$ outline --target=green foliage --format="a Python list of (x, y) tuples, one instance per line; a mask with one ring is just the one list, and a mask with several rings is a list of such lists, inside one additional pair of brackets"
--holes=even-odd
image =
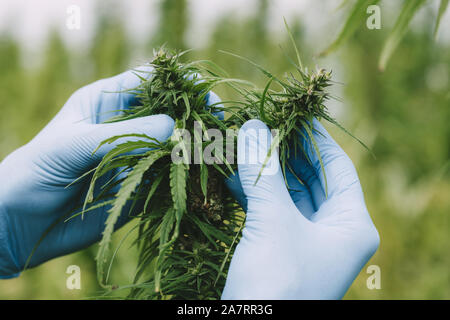
[[(115, 197), (114, 203), (109, 211), (108, 217), (106, 221), (102, 239), (99, 245), (99, 250), (96, 258), (97, 262), (98, 277), (102, 283), (105, 276), (104, 266), (107, 261), (107, 255), (112, 234), (114, 230), (114, 227), (125, 205), (136, 188), (141, 182), (145, 172), (159, 159), (168, 153), (160, 150), (150, 151), (141, 159), (137, 163), (121, 184), (121, 186)], [(174, 201), (175, 205), (179, 204), (181, 207), (181, 201), (178, 196), (176, 203), (174, 195)], [(179, 218), (179, 212), (177, 212), (177, 221)], [(128, 159), (131, 161), (134, 159)]]
[(402, 10), (391, 33), (386, 41), (381, 53), (379, 63), (379, 69), (384, 70), (387, 64), (389, 59), (401, 40), (404, 36), (407, 31), (408, 26), (410, 22), (413, 18), (415, 14), (418, 10), (425, 2), (425, 0), (411, 0), (405, 2)]
[[(337, 124), (326, 111), (325, 102), (329, 96), (325, 89), (330, 85), (331, 74), (322, 69), (310, 74), (303, 68), (299, 52), (287, 24), (287, 29), (294, 47), (299, 65), (293, 64), (300, 76), (300, 80), (291, 75), (284, 80), (280, 80), (260, 66), (246, 59), (270, 78), (263, 92), (258, 89), (242, 86), (247, 82), (220, 77), (213, 71), (200, 67), (200, 62), (181, 63), (180, 58), (186, 53), (174, 54), (162, 48), (154, 52), (154, 58), (150, 64), (153, 68), (151, 77), (140, 76), (141, 84), (136, 88), (128, 89), (139, 97), (141, 104), (133, 107), (110, 120), (111, 122), (162, 113), (171, 116), (176, 122), (174, 133), (169, 141), (162, 143), (151, 142), (147, 147), (152, 149), (143, 156), (136, 155), (125, 158), (120, 154), (144, 147), (146, 142), (140, 140), (121, 144), (108, 153), (94, 172), (86, 202), (92, 202), (95, 183), (101, 174), (117, 168), (117, 162), (131, 170), (121, 184), (110, 210), (97, 258), (99, 280), (103, 282), (105, 278), (105, 267), (114, 226), (128, 201), (135, 203), (142, 199), (146, 199), (142, 212), (133, 215), (141, 220), (136, 242), (139, 246), (140, 254), (136, 276), (129, 297), (151, 299), (202, 299), (219, 298), (224, 283), (227, 267), (232, 255), (233, 245), (237, 241), (243, 222), (236, 203), (227, 192), (223, 184), (224, 177), (234, 173), (235, 167), (221, 154), (214, 151), (214, 156), (221, 162), (207, 165), (203, 162), (191, 164), (188, 155), (195, 154), (199, 147), (200, 154), (211, 141), (206, 129), (216, 128), (226, 137), (226, 130), (240, 125), (246, 120), (253, 118), (263, 119), (269, 127), (280, 131), (273, 143), (261, 170), (263, 170), (274, 148), (280, 144), (280, 158), (284, 174), (291, 149), (302, 150), (306, 156), (305, 141), (309, 141), (317, 154), (326, 180), (323, 163), (313, 133), (313, 118), (324, 119)], [(226, 83), (244, 97), (244, 102), (230, 102), (239, 106), (231, 107), (206, 106), (207, 94), (219, 83)], [(231, 114), (226, 120), (219, 121), (214, 114), (219, 110)], [(199, 139), (195, 122), (199, 123), (206, 143)], [(180, 129), (187, 130), (194, 141), (183, 139)], [(270, 90), (273, 80), (283, 89), (279, 91)], [(125, 136), (109, 138), (100, 145), (113, 142)], [(178, 162), (168, 156), (175, 153), (182, 156)], [(154, 176), (156, 185), (148, 185)], [(224, 148), (226, 142), (223, 138), (220, 142)]]
[[(431, 14), (418, 21), (418, 32), (407, 32), (389, 62), (389, 67), (381, 75), (378, 71), (379, 52), (373, 48), (381, 48), (389, 33), (385, 28), (376, 32), (362, 28), (349, 38), (340, 55), (333, 56), (338, 60), (316, 62), (339, 71), (335, 80), (344, 82), (346, 86), (333, 86), (344, 103), (336, 106), (329, 103), (329, 109), (350, 131), (359, 133), (377, 155), (376, 162), (344, 135), (332, 127), (326, 127), (355, 163), (363, 188), (367, 206), (382, 239), (382, 246), (368, 264), (380, 265), (382, 272), (382, 290), (368, 290), (366, 284), (368, 275), (364, 268), (346, 295), (347, 299), (442, 299), (449, 298), (450, 256), (442, 253), (450, 252), (449, 185), (448, 169), (443, 175), (439, 174), (450, 156), (448, 120), (450, 116), (448, 86), (445, 76), (450, 74), (449, 46), (444, 42), (434, 42), (426, 27), (435, 24), (435, 15)], [(63, 44), (50, 50), (50, 41), (44, 42), (42, 51), (27, 55), (27, 50), (12, 34), (4, 31), (0, 37), (0, 94), (2, 98), (0, 123), (0, 159), (34, 137), (63, 105), (71, 93), (83, 85), (124, 70), (141, 62), (121, 53), (142, 50), (144, 44), (140, 41), (134, 44), (118, 39), (115, 33), (96, 28), (93, 43), (103, 54), (97, 58), (85, 45), (71, 51)], [(295, 70), (277, 49), (280, 43), (287, 48), (288, 38), (267, 33), (262, 47), (260, 33), (256, 31), (253, 21), (258, 20), (266, 28), (271, 19), (261, 20), (255, 15), (240, 19), (232, 12), (228, 12), (212, 26), (213, 33), (201, 51), (191, 53), (189, 57), (205, 56), (223, 66), (235, 77), (243, 77), (265, 88), (264, 76), (249, 64), (230, 56), (216, 53), (218, 49), (241, 53), (270, 68), (272, 74)], [(0, 299), (80, 299), (98, 295), (95, 258), (98, 244), (84, 250), (51, 261), (22, 273), (18, 278), (0, 281)], [(116, 248), (113, 266), (110, 270), (108, 283), (121, 284), (116, 297), (126, 296), (126, 283), (133, 283), (134, 263), (140, 259), (134, 237), (143, 224), (140, 219), (135, 219), (114, 233), (110, 246)], [(312, 65), (308, 59), (322, 43), (319, 38), (310, 38), (300, 23), (303, 19), (297, 19), (291, 26), (295, 40), (300, 46), (305, 65)], [(165, 188), (165, 198), (171, 192), (167, 184), (168, 170), (152, 178), (151, 187), (147, 188), (146, 206), (151, 207)], [(71, 263), (82, 267), (82, 290), (67, 290), (64, 284), (67, 278), (65, 270)], [(236, 99), (233, 89), (222, 86), (214, 89), (222, 99)], [(70, 60), (71, 69), (52, 65), (52, 52), (60, 56), (57, 61)], [(161, 30), (140, 30), (140, 34), (158, 34), (168, 26), (160, 25)], [(192, 278), (189, 274), (174, 279), (173, 286)], [(138, 286), (143, 290), (152, 291), (152, 284), (141, 281)], [(111, 26), (122, 23), (117, 17), (107, 15)], [(42, 81), (41, 74), (53, 72), (59, 76), (49, 76), (50, 82)], [(253, 110), (246, 110), (245, 117), (257, 117)], [(112, 204), (114, 195), (98, 205)], [(145, 270), (153, 272), (154, 265), (149, 262)], [(167, 21), (171, 28), (178, 20)], [(326, 22), (330, 29), (336, 27), (334, 23)], [(143, 245), (149, 238), (140, 238)], [(236, 113), (237, 107), (227, 112)], [(106, 41), (100, 41), (99, 32)], [(343, 0), (347, 5), (355, 2)], [(108, 45), (114, 41), (121, 45)], [(93, 207), (88, 205), (85, 214)], [(57, 89), (54, 81), (61, 84)], [(43, 98), (35, 99), (39, 93)], [(36, 101), (46, 101), (38, 105)]]
[[(314, 135), (313, 119), (323, 119), (335, 125), (354, 138), (367, 149), (369, 149), (363, 142), (352, 135), (329, 115), (325, 102), (331, 97), (327, 90), (331, 83), (331, 72), (326, 72), (323, 68), (311, 73), (303, 67), (300, 54), (288, 25), (285, 20), (285, 25), (296, 53), (298, 65), (290, 60), (299, 76), (297, 79), (292, 73), (286, 76), (284, 80), (280, 79), (259, 65), (245, 58), (232, 54), (251, 63), (269, 78), (263, 91), (257, 90), (239, 90), (246, 100), (245, 105), (247, 110), (253, 110), (253, 117), (261, 119), (272, 129), (277, 129), (278, 133), (273, 141), (258, 178), (258, 180), (270, 156), (275, 148), (279, 147), (279, 155), (283, 174), (289, 166), (288, 159), (292, 156), (296, 156), (297, 151), (302, 152), (310, 163), (311, 161), (305, 148), (309, 144), (317, 155), (325, 181), (325, 191), (327, 195), (327, 182), (323, 162)], [(270, 90), (270, 86), (274, 81), (282, 90)]]
[[(401, 41), (407, 32), (409, 23), (414, 17), (418, 11), (426, 5), (426, 0), (405, 0), (403, 3), (403, 7), (398, 17), (394, 27), (387, 39), (385, 43), (379, 58), (379, 69), (384, 70), (390, 58)], [(368, 6), (379, 3), (379, 0), (358, 0), (354, 5), (349, 16), (346, 21), (344, 26), (335, 40), (328, 48), (321, 52), (322, 56), (330, 53), (338, 48), (354, 34), (362, 23), (366, 18), (366, 10)], [(436, 37), (440, 22), (448, 6), (448, 0), (441, 0), (435, 25), (434, 32), (434, 37)], [(349, 1), (344, 1), (341, 6), (344, 6)]]
[[(123, 209), (131, 202), (131, 216), (140, 220), (136, 244), (140, 251), (135, 278), (132, 285), (126, 286), (130, 298), (160, 299), (175, 298), (219, 298), (224, 284), (224, 273), (231, 257), (230, 253), (243, 219), (240, 210), (223, 185), (223, 174), (232, 174), (234, 169), (226, 160), (221, 165), (190, 164), (186, 161), (172, 162), (171, 156), (175, 149), (180, 151), (182, 161), (197, 148), (196, 142), (182, 139), (180, 130), (185, 129), (195, 138), (194, 121), (200, 122), (204, 134), (208, 128), (219, 128), (225, 136), (225, 130), (236, 125), (240, 120), (233, 116), (220, 122), (213, 113), (220, 111), (218, 105), (206, 106), (208, 93), (219, 83), (229, 83), (238, 81), (214, 76), (214, 72), (199, 67), (200, 62), (181, 63), (180, 58), (186, 53), (174, 54), (163, 48), (154, 52), (154, 57), (150, 64), (153, 68), (151, 77), (135, 72), (141, 79), (141, 85), (129, 90), (139, 97), (141, 104), (130, 108), (108, 122), (113, 122), (156, 114), (167, 114), (177, 121), (172, 138), (163, 143), (141, 134), (133, 134), (108, 138), (100, 145), (113, 142), (120, 138), (132, 137), (141, 139), (120, 144), (108, 153), (94, 171), (83, 212), (88, 212), (87, 203), (104, 201), (104, 193), (99, 200), (95, 198), (93, 192), (96, 182), (100, 176), (120, 166), (124, 168), (120, 172), (127, 172), (127, 177), (119, 181), (120, 187), (113, 200), (97, 256), (98, 277), (104, 287), (110, 290), (118, 288), (104, 283), (107, 278), (106, 267), (108, 260), (112, 232), (119, 217), (128, 211)], [(125, 154), (141, 148), (151, 149), (143, 155)], [(142, 210), (132, 211), (140, 207), (134, 204), (145, 200)], [(200, 142), (203, 149), (212, 141)], [(232, 109), (221, 106), (220, 112)]]
[(449, 0), (441, 0), (439, 8), (435, 26), (434, 31), (434, 38), (438, 37), (437, 36), (438, 31), (440, 23), (442, 18), (445, 13), (449, 3)]
[(186, 171), (186, 165), (183, 163), (172, 163), (170, 166), (170, 185), (174, 210), (177, 224), (176, 225), (176, 231), (175, 235), (178, 236), (179, 225), (184, 214), (186, 210), (186, 201), (187, 197), (186, 192), (186, 184), (187, 180)]
[[(435, 42), (431, 33), (426, 30), (407, 33), (389, 63), (389, 67), (382, 74), (378, 70), (378, 53), (368, 48), (382, 45), (390, 30), (384, 30), (376, 37), (368, 30), (354, 36), (343, 51), (341, 63), (347, 71), (342, 81), (346, 83), (344, 94), (346, 98), (348, 111), (345, 123), (352, 128), (362, 128), (368, 134), (364, 137), (377, 157), (375, 162), (369, 157), (363, 157), (343, 139), (339, 141), (355, 163), (363, 188), (367, 206), (382, 239), (381, 247), (368, 264), (376, 264), (382, 268), (382, 290), (368, 290), (366, 286), (367, 275), (364, 269), (347, 294), (347, 299), (446, 299), (450, 294), (450, 288), (447, 284), (450, 276), (450, 257), (442, 253), (450, 251), (450, 221), (449, 216), (450, 200), (447, 195), (450, 190), (450, 171), (444, 169), (450, 154), (449, 142), (450, 134), (448, 122), (450, 116), (448, 80), (440, 75), (450, 75), (450, 58), (448, 44)], [(425, 16), (424, 27), (434, 23), (434, 15)], [(340, 135), (332, 134), (336, 139)]]
[[(366, 17), (366, 10), (369, 5), (377, 4), (380, 0), (357, 0), (352, 9), (346, 21), (344, 26), (337, 37), (331, 45), (320, 54), (325, 56), (338, 48), (354, 34)], [(341, 5), (341, 7), (347, 4), (348, 1), (344, 1)]]

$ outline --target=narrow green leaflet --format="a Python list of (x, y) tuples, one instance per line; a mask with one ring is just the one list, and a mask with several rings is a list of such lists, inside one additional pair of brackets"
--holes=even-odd
[(300, 54), (298, 49), (291, 31), (289, 27), (285, 18), (283, 19), (284, 21), (285, 27), (287, 31), (290, 38), (292, 44), (295, 50), (296, 55), (300, 70), (303, 71), (303, 65), (301, 59)]
[(358, 0), (354, 5), (352, 10), (343, 28), (334, 42), (326, 49), (319, 54), (322, 56), (324, 56), (334, 51), (344, 43), (347, 39), (351, 37), (361, 25), (365, 19), (367, 14), (366, 10), (369, 5), (377, 4), (380, 0)]
[(226, 264), (234, 246), (234, 245), (238, 238), (244, 226), (244, 223), (242, 222), (239, 227), (235, 235), (229, 248), (225, 257), (222, 262), (221, 267), (220, 265), (219, 271), (215, 280), (214, 285), (216, 285), (216, 284), (223, 272), (225, 265)]
[(269, 88), (273, 80), (273, 78), (270, 78), (262, 94), (262, 99), (261, 99), (259, 111), (260, 115), (262, 121), (267, 122), (267, 119), (265, 113), (265, 108), (266, 96)]
[(163, 218), (160, 229), (159, 244), (159, 255), (157, 261), (155, 273), (155, 291), (158, 292), (160, 291), (162, 267), (163, 262), (165, 257), (165, 253), (168, 247), (170, 234), (174, 226), (176, 218), (176, 210), (173, 208), (169, 208)]
[(322, 157), (320, 151), (318, 147), (312, 131), (310, 127), (306, 122), (302, 121), (302, 124), (311, 142), (320, 164), (324, 179), (325, 189), (325, 195), (328, 196), (328, 186), (327, 181), (326, 174)]
[[(164, 174), (159, 174), (151, 183), (151, 188), (149, 192), (148, 193), (144, 206), (144, 210), (146, 210), (148, 206), (150, 201), (157, 189), (161, 182), (165, 176)], [(164, 170), (163, 173), (165, 173)]]
[(127, 153), (137, 149), (144, 148), (149, 146), (148, 142), (143, 141), (139, 140), (140, 141), (131, 141), (120, 144), (106, 154), (103, 158), (98, 166), (97, 166), (90, 183), (83, 207), (83, 212), (88, 204), (94, 200), (94, 190), (95, 184), (97, 179), (105, 173), (105, 171), (109, 171), (109, 165), (112, 160), (119, 155)]
[(156, 161), (167, 153), (166, 151), (156, 150), (152, 150), (147, 153), (147, 156), (142, 159), (138, 163), (123, 182), (120, 189), (116, 194), (116, 198), (113, 205), (109, 211), (109, 215), (105, 223), (106, 226), (103, 232), (102, 240), (100, 241), (99, 248), (96, 258), (97, 262), (97, 273), (100, 283), (102, 284), (105, 277), (105, 272), (104, 267), (107, 261), (107, 257), (109, 250), (109, 245), (111, 241), (111, 237), (114, 230), (114, 227), (121, 213), (123, 208), (138, 185), (140, 184), (144, 174), (152, 165)]
[(181, 163), (172, 163), (170, 169), (170, 183), (172, 198), (174, 206), (177, 224), (177, 228), (176, 232), (178, 231), (178, 227), (182, 217), (186, 210), (186, 201), (187, 197), (186, 192), (186, 174), (187, 168), (185, 164)]
[(391, 33), (386, 41), (381, 53), (379, 61), (379, 69), (384, 70), (391, 56), (406, 33), (408, 26), (410, 22), (413, 18), (415, 14), (420, 8), (424, 4), (425, 0), (409, 0), (405, 2), (401, 12)]
[(129, 134), (125, 134), (112, 137), (105, 140), (100, 143), (97, 147), (92, 153), (93, 154), (95, 154), (102, 146), (106, 144), (110, 144), (116, 141), (121, 138), (130, 137), (132, 137), (145, 138), (155, 142), (159, 143), (159, 141), (145, 134), (135, 134), (131, 133)]
[(185, 103), (186, 109), (184, 119), (188, 119), (190, 115), (190, 112), (191, 108), (189, 100), (187, 95), (186, 92), (183, 92), (181, 96), (183, 99)]
[(439, 27), (441, 20), (445, 13), (449, 3), (449, 0), (441, 0), (438, 12), (438, 16), (436, 22), (434, 30), (434, 37), (436, 40)]

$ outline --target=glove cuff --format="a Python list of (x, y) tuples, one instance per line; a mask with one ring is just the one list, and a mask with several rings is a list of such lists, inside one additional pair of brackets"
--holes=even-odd
[(20, 274), (18, 265), (13, 253), (11, 246), (10, 232), (9, 231), (8, 224), (9, 218), (5, 208), (0, 201), (0, 279), (8, 279), (20, 276)]

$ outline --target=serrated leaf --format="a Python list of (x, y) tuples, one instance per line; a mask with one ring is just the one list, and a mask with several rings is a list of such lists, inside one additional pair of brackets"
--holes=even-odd
[(201, 127), (204, 135), (206, 139), (209, 139), (209, 136), (207, 132), (207, 128), (205, 126), (203, 121), (200, 116), (197, 112), (193, 110), (191, 113), (193, 117), (198, 123)]
[(352, 138), (354, 139), (361, 145), (369, 152), (371, 153), (375, 160), (376, 157), (372, 150), (361, 140), (355, 136), (344, 127), (338, 122), (334, 119), (327, 115), (324, 115), (323, 118), (329, 122), (333, 124)]
[(181, 163), (172, 163), (170, 169), (170, 185), (172, 198), (175, 211), (176, 215), (177, 225), (179, 225), (182, 217), (186, 210), (186, 201), (187, 197), (186, 192), (186, 185), (187, 175), (186, 173), (187, 169), (185, 164)]
[(273, 139), (267, 154), (256, 180), (254, 183), (254, 185), (256, 185), (260, 178), (264, 169), (266, 166), (273, 152), (279, 145), (283, 135), (282, 133), (277, 133)]
[(161, 275), (161, 265), (165, 258), (165, 253), (168, 247), (169, 243), (169, 237), (172, 230), (174, 226), (176, 219), (176, 210), (173, 208), (169, 208), (162, 220), (160, 228), (159, 249), (159, 254), (157, 260), (155, 274), (155, 291), (158, 292), (160, 291)]
[(160, 142), (156, 139), (149, 136), (145, 134), (135, 134), (131, 133), (129, 134), (125, 134), (116, 136), (106, 139), (100, 143), (97, 147), (92, 153), (93, 154), (95, 154), (102, 146), (106, 144), (110, 144), (121, 138), (130, 137), (134, 137), (145, 138), (156, 142), (158, 143)]

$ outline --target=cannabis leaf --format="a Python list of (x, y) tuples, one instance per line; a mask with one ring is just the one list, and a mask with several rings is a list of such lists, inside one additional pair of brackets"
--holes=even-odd
[(179, 225), (181, 221), (183, 215), (186, 210), (186, 198), (187, 200), (186, 191), (186, 174), (187, 168), (184, 163), (172, 163), (170, 169), (170, 184), (172, 197), (175, 213), (177, 224), (176, 232), (178, 232)]
[(434, 30), (434, 38), (438, 37), (437, 36), (437, 35), (441, 20), (444, 14), (445, 13), (449, 3), (449, 0), (441, 0), (438, 12), (438, 14)]
[(331, 45), (326, 49), (319, 54), (320, 56), (324, 56), (334, 51), (338, 48), (349, 38), (354, 34), (364, 20), (366, 15), (366, 10), (369, 5), (373, 5), (377, 4), (380, 0), (357, 0), (352, 9), (346, 21), (344, 26), (337, 37)]
[(102, 234), (103, 235), (99, 245), (99, 249), (96, 257), (97, 263), (97, 274), (101, 284), (103, 284), (103, 280), (105, 276), (105, 272), (104, 267), (107, 261), (107, 255), (109, 251), (109, 245), (111, 241), (111, 236), (114, 230), (114, 227), (123, 209), (130, 197), (142, 180), (144, 174), (152, 165), (156, 161), (168, 153), (166, 151), (156, 150), (151, 150), (145, 154), (145, 155), (127, 176), (116, 195), (114, 203), (108, 212), (109, 214), (104, 226), (106, 226)]

